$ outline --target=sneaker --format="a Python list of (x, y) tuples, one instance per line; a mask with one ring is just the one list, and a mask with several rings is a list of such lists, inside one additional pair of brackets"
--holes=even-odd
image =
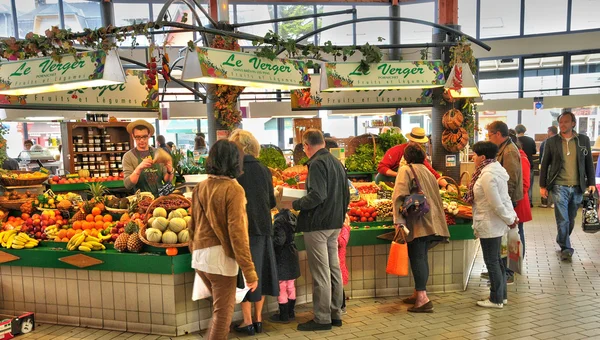
[(544, 204), (542, 204), (538, 207), (543, 208), (548, 208), (548, 205)]
[(332, 324), (331, 323), (327, 324), (321, 324), (317, 323), (313, 320), (304, 323), (298, 324), (297, 329), (297, 330), (302, 331), (312, 331), (327, 330), (331, 330), (332, 326)]
[(555, 205), (553, 204), (551, 204), (550, 208), (554, 209), (555, 207)]
[(506, 299), (503, 300), (503, 305), (507, 305), (508, 304), (508, 300)]
[(570, 251), (566, 250), (565, 250), (561, 252), (561, 260), (563, 261), (572, 262), (572, 253)]
[(489, 280), (489, 272), (482, 272), (480, 275), (480, 276), (482, 279), (486, 279)]
[(509, 276), (507, 279), (507, 285), (513, 285), (515, 280), (514, 277), (515, 276)]
[(501, 303), (497, 304), (492, 302), (488, 299), (488, 300), (477, 301), (477, 305), (481, 307), (488, 308), (493, 308), (502, 309), (503, 307), (503, 303)]

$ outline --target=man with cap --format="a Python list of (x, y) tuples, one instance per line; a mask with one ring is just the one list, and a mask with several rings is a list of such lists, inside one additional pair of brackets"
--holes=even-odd
[[(377, 184), (381, 181), (390, 182), (395, 182), (395, 178), (397, 175), (397, 171), (403, 161), (404, 163), (404, 151), (408, 144), (411, 143), (415, 143), (419, 145), (424, 149), (429, 140), (425, 133), (424, 128), (416, 127), (411, 130), (411, 132), (405, 136), (410, 142), (395, 146), (389, 149), (385, 154), (378, 166), (376, 180)], [(443, 188), (448, 189), (448, 184), (446, 180), (439, 178), (442, 176), (434, 170), (428, 160), (426, 158), (423, 164), (424, 164), (429, 170), (438, 180), (438, 185)]]
[(124, 175), (124, 184), (127, 189), (138, 189), (143, 192), (151, 192), (155, 197), (158, 196), (159, 190), (164, 184), (169, 182), (173, 179), (174, 173), (172, 164), (156, 164), (153, 160), (156, 149), (149, 146), (149, 138), (154, 135), (154, 128), (151, 124), (144, 120), (137, 120), (127, 125), (127, 130), (132, 136), (135, 141), (136, 147), (125, 153), (122, 160)]

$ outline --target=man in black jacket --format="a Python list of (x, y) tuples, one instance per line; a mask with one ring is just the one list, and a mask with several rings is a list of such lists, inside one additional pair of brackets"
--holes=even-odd
[(573, 230), (578, 208), (582, 201), (583, 193), (586, 189), (591, 193), (595, 191), (595, 175), (589, 137), (572, 131), (576, 125), (575, 115), (571, 112), (563, 112), (558, 118), (560, 133), (546, 140), (540, 174), (540, 195), (547, 199), (549, 190), (551, 190), (555, 206), (555, 216), (557, 224), (557, 242), (561, 249), (561, 260), (570, 262), (574, 251), (571, 246), (570, 235)]
[(303, 144), (304, 150), (308, 157), (307, 195), (297, 200), (292, 203), (293, 208), (300, 211), (297, 222), (296, 232), (304, 232), (304, 240), (306, 248), (308, 264), (313, 280), (313, 303), (314, 319), (298, 325), (298, 330), (303, 331), (328, 330), (333, 326), (342, 326), (341, 309), (343, 301), (343, 287), (339, 261), (337, 240), (346, 214), (350, 196), (344, 167), (325, 147), (325, 141), (321, 131), (310, 129), (303, 133)]

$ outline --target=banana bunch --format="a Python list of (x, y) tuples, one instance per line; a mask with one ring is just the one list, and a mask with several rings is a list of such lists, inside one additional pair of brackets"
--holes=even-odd
[(83, 232), (72, 237), (67, 244), (67, 250), (73, 251), (77, 249), (81, 251), (87, 252), (99, 250), (105, 250), (106, 248), (101, 242), (101, 240), (95, 237), (88, 236), (86, 232)]
[(12, 230), (0, 232), (0, 238), (2, 247), (9, 249), (24, 249), (22, 248), (30, 249), (36, 247), (39, 243), (39, 241), (32, 238), (17, 229)]
[(54, 225), (46, 227), (45, 232), (49, 240), (54, 240), (56, 237), (59, 231), (57, 225)]
[(99, 240), (99, 242), (103, 242), (108, 241), (111, 239), (111, 235), (110, 233), (106, 235), (102, 235), (101, 233), (98, 233), (98, 237), (97, 237)]

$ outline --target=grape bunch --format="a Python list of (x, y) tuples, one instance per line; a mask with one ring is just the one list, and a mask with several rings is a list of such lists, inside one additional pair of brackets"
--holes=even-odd
[(152, 57), (150, 62), (147, 63), (148, 70), (146, 71), (146, 75), (148, 79), (146, 81), (146, 86), (148, 91), (149, 91), (154, 88), (157, 82), (157, 67), (156, 58)]

